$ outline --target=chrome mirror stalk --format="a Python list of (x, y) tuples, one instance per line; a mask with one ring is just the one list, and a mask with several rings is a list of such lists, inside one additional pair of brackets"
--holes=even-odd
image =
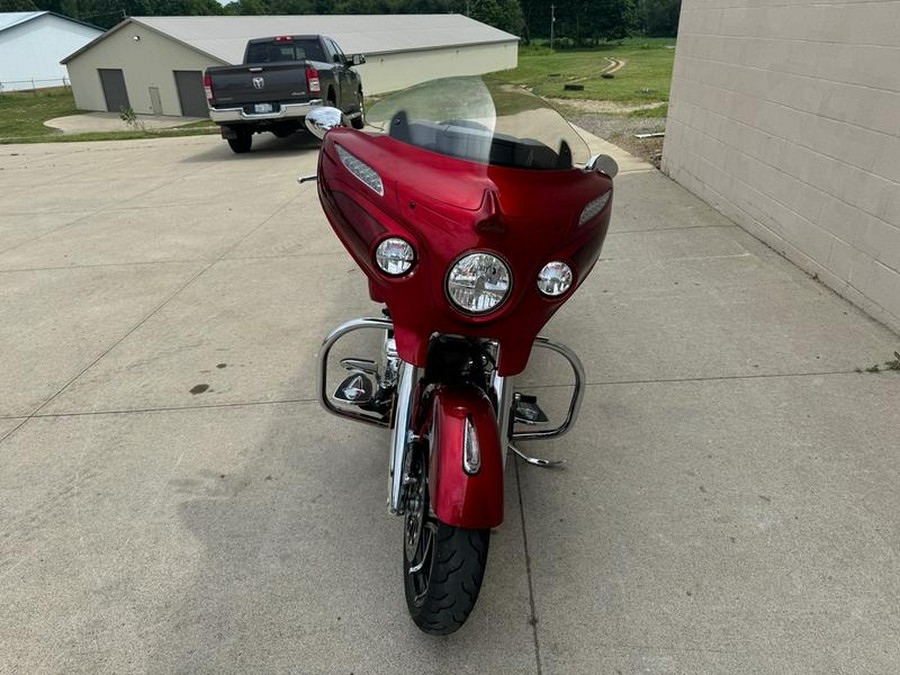
[(604, 154), (598, 154), (591, 157), (585, 165), (584, 168), (585, 171), (597, 171), (606, 175), (610, 178), (615, 178), (619, 170), (617, 162), (611, 156)]

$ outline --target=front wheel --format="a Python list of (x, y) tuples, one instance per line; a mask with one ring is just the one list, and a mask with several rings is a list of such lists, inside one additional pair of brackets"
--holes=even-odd
[(474, 530), (451, 526), (438, 521), (431, 515), (423, 457), (424, 453), (413, 451), (414, 457), (407, 472), (409, 491), (408, 510), (405, 519), (403, 564), (405, 593), (409, 612), (416, 625), (424, 632), (436, 635), (445, 635), (455, 632), (464, 624), (476, 603), (484, 576), (490, 538), (490, 529)]

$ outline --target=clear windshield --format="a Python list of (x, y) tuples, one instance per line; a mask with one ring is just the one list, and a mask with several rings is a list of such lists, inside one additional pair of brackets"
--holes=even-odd
[(563, 117), (545, 101), (521, 87), (488, 82), (478, 76), (433, 80), (398, 92), (371, 105), (366, 114), (368, 130), (387, 134), (401, 141), (435, 152), (483, 164), (547, 170), (569, 169), (588, 160), (590, 153), (586, 143)]

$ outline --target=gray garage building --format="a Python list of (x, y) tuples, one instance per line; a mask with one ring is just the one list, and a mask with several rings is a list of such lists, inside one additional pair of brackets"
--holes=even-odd
[(366, 94), (390, 91), (438, 77), (484, 73), (517, 67), (518, 37), (457, 14), (434, 15), (224, 16), (130, 17), (62, 61), (67, 67), (78, 109), (118, 112), (124, 106), (138, 113), (179, 116), (206, 116), (207, 110), (202, 85), (202, 71), (209, 66), (241, 63), (247, 39), (279, 35), (324, 34), (334, 38), (347, 54), (366, 53), (369, 62), (360, 67)]

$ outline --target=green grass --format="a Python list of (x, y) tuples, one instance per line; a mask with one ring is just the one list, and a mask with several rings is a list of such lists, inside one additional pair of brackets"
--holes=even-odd
[[(485, 85), (473, 77), (449, 78), (438, 87), (425, 83), (401, 91), (370, 98), (367, 113), (368, 122), (377, 126), (386, 125), (398, 108), (403, 108), (412, 118), (438, 116), (443, 119), (466, 119), (488, 117), (495, 112), (501, 116), (544, 107), (543, 101), (519, 87), (511, 87), (499, 80), (485, 78)], [(491, 97), (485, 97), (488, 90)]]
[(76, 134), (58, 134), (51, 136), (33, 137), (13, 139), (0, 139), (0, 144), (19, 143), (73, 142), (126, 140), (141, 139), (155, 139), (167, 137), (181, 137), (219, 134), (218, 127), (192, 127), (188, 125), (183, 128), (162, 129), (150, 131), (130, 130), (115, 132), (95, 132)]
[(119, 140), (200, 135), (218, 132), (218, 128), (212, 120), (201, 120), (174, 128), (155, 130), (130, 129), (113, 132), (99, 132), (79, 134), (65, 134), (44, 125), (45, 121), (58, 117), (77, 114), (81, 112), (76, 108), (72, 91), (67, 88), (56, 88), (29, 92), (13, 92), (0, 94), (0, 144), (20, 143)]
[(664, 119), (667, 117), (668, 109), (668, 104), (662, 104), (660, 106), (648, 109), (637, 110), (627, 113), (627, 117), (646, 118), (657, 118)]
[(168, 137), (181, 137), (207, 135), (220, 133), (218, 127), (208, 125), (200, 126), (196, 124), (190, 124), (183, 127), (147, 131), (141, 130), (128, 130), (112, 132), (96, 132), (73, 134), (52, 133), (48, 135), (44, 135), (0, 138), (0, 145), (11, 144), (42, 143), (52, 142), (53, 143), (126, 140), (141, 139), (154, 139)]
[(212, 119), (203, 119), (198, 121), (178, 126), (177, 129), (181, 130), (198, 129), (212, 129), (217, 131), (218, 127)]
[[(615, 102), (626, 106), (668, 101), (674, 58), (674, 40), (662, 38), (630, 38), (614, 44), (604, 45), (588, 50), (561, 50), (551, 51), (545, 46), (524, 47), (520, 50), (518, 68), (489, 75), (491, 80), (527, 86), (542, 97), (581, 99)], [(608, 64), (606, 57), (626, 60), (626, 65), (614, 73), (613, 79), (602, 79), (600, 74)], [(564, 91), (565, 83), (576, 83), (584, 86), (584, 91)], [(660, 110), (656, 115), (665, 116)]]
[(17, 137), (44, 137), (53, 135), (57, 132), (43, 125), (43, 121), (59, 117), (78, 113), (71, 90), (67, 88), (54, 88), (28, 92), (12, 92), (0, 94), (0, 138)]

